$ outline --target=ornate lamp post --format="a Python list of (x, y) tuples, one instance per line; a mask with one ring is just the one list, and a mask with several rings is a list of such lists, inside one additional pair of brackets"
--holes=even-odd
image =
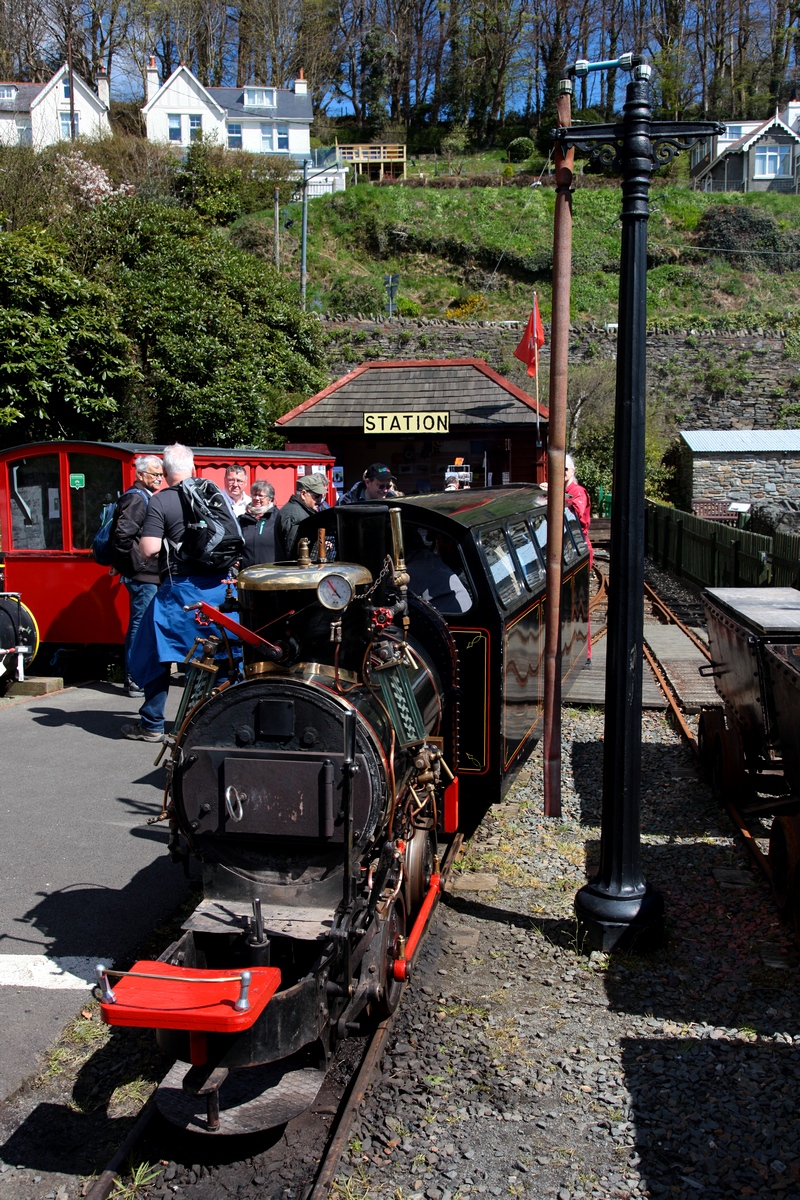
[[(655, 167), (669, 163), (677, 152), (725, 129), (716, 122), (664, 122), (652, 120), (651, 66), (634, 58), (633, 79), (627, 86), (623, 117), (620, 123), (555, 129), (552, 135), (565, 150), (573, 147), (622, 172), (622, 219), (609, 598), (601, 846), (600, 868), (597, 876), (577, 892), (575, 903), (580, 940), (597, 950), (657, 947), (663, 936), (663, 898), (643, 877), (640, 860), (642, 646), (644, 602), (644, 456), (645, 436), (647, 223), (650, 176)], [(573, 74), (584, 74), (591, 64), (577, 63)]]

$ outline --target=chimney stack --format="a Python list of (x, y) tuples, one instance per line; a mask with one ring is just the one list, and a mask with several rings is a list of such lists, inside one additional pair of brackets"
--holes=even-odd
[(108, 73), (105, 67), (101, 66), (99, 69), (96, 84), (98, 99), (107, 109), (110, 108), (110, 83)]
[(306, 95), (308, 91), (308, 86), (302, 66), (299, 70), (298, 76), (294, 82), (294, 91), (296, 95)]
[(146, 75), (146, 83), (147, 103), (151, 101), (159, 89), (159, 76), (155, 56), (150, 54)]

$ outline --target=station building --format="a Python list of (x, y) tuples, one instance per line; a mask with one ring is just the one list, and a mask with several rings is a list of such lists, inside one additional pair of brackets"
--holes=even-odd
[(543, 482), (545, 477), (548, 408), (491, 368), (482, 358), (437, 360), (365, 362), (280, 418), (275, 427), (289, 439), (287, 448), (332, 454), (340, 471), (339, 486), (350, 487), (373, 461), (386, 462), (397, 479), (399, 489), (406, 494), (443, 491), (446, 469), (460, 459), (472, 475), (472, 486)]

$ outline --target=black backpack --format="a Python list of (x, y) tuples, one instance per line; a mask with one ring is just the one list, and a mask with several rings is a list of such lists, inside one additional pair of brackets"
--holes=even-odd
[[(114, 564), (115, 555), (113, 544), (119, 512), (119, 501), (122, 497), (118, 497), (115, 501), (107, 503), (101, 511), (100, 526), (92, 541), (92, 550), (95, 561), (101, 565), (109, 566)], [(145, 499), (145, 506), (150, 502), (150, 491), (134, 485), (126, 491), (136, 491)]]
[(175, 558), (189, 574), (225, 574), (245, 550), (238, 521), (226, 498), (212, 480), (199, 478), (188, 478), (177, 484), (175, 489), (180, 497), (185, 519), (185, 530), (182, 542), (176, 552)]

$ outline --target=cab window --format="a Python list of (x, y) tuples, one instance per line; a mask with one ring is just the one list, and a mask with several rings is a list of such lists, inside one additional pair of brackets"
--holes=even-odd
[(445, 615), (459, 614), (469, 611), (473, 603), (471, 584), (458, 546), (448, 537), (430, 529), (414, 526), (406, 526), (404, 531), (406, 563), (409, 575), (409, 585), (412, 591)]
[(517, 575), (513, 559), (506, 538), (504, 528), (491, 529), (481, 532), (481, 550), (499, 599), (505, 607), (511, 606), (522, 593), (522, 584)]
[(578, 557), (578, 551), (571, 535), (576, 529), (580, 532), (576, 518), (567, 508), (565, 511), (565, 521), (563, 543), (563, 565), (566, 567), (575, 562)]
[(119, 459), (87, 454), (69, 454), (69, 479), (71, 510), (72, 549), (89, 549), (100, 524), (101, 513), (105, 504), (115, 501), (122, 491), (122, 463)]
[(18, 550), (62, 550), (63, 542), (59, 456), (52, 454), (18, 459), (8, 463), (8, 479), (11, 516), (11, 548)]
[(526, 581), (530, 587), (535, 587), (545, 578), (545, 570), (543, 562), (540, 558), (526, 523), (523, 521), (509, 525), (509, 535)]

